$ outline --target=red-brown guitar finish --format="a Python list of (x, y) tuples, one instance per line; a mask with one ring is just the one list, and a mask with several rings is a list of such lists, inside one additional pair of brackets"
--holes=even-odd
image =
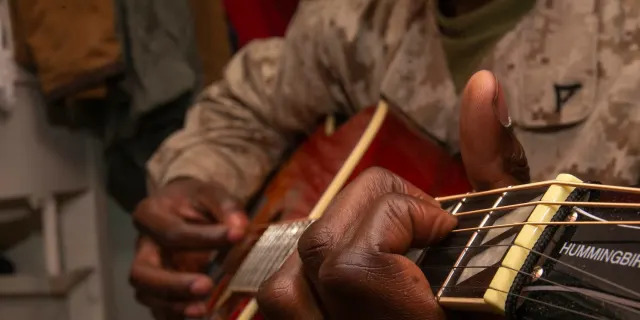
[[(325, 133), (324, 128), (320, 128), (302, 145), (296, 151), (270, 183), (263, 196), (263, 204), (257, 211), (254, 219), (254, 223), (268, 223), (277, 213), (284, 220), (306, 218), (309, 213), (347, 158), (369, 124), (375, 108), (367, 108), (353, 117), (328, 137)], [(471, 190), (459, 160), (453, 158), (429, 137), (419, 131), (395, 109), (391, 109), (373, 141), (352, 174), (350, 180), (354, 178), (367, 168), (374, 167), (382, 167), (401, 176), (429, 194), (435, 196), (442, 196), (462, 193)]]
[[(266, 188), (256, 209), (252, 224), (252, 230), (258, 230), (265, 225), (273, 222), (306, 218), (343, 164), (367, 128), (376, 110), (373, 106), (363, 110), (337, 129), (332, 135), (326, 135), (324, 128), (320, 128), (302, 144), (282, 167)], [(459, 160), (453, 158), (429, 137), (418, 130), (397, 110), (390, 109), (375, 137), (349, 178), (351, 180), (367, 168), (375, 166), (387, 169), (399, 175), (434, 197), (463, 193), (470, 190), (463, 168)], [(228, 281), (252, 245), (260, 235), (256, 232), (231, 250), (225, 261), (223, 269), (227, 272), (213, 296), (210, 306), (212, 309)], [(214, 318), (230, 319), (234, 317), (245, 303), (246, 299), (236, 297), (228, 300), (224, 308), (217, 308)]]

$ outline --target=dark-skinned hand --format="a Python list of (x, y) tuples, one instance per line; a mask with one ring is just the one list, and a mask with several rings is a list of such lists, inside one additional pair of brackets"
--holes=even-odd
[[(416, 265), (404, 256), (408, 249), (426, 247), (444, 238), (457, 224), (457, 219), (441, 209), (434, 199), (401, 178), (383, 169), (370, 169), (357, 178), (341, 192), (327, 209), (322, 217), (308, 228), (299, 240), (298, 249), (273, 276), (262, 285), (258, 295), (259, 310), (269, 319), (445, 319), (445, 314), (434, 298), (427, 279)], [(510, 129), (510, 119), (499, 84), (490, 72), (480, 71), (471, 78), (463, 94), (460, 118), (461, 151), (469, 179), (476, 191), (528, 182), (529, 177), (527, 162), (522, 148)]]
[(138, 205), (133, 215), (134, 221), (140, 233), (136, 254), (130, 272), (130, 281), (136, 292), (136, 300), (149, 307), (156, 319), (179, 319), (203, 316), (206, 310), (203, 300), (214, 287), (210, 277), (202, 273), (211, 259), (214, 249), (220, 249), (240, 240), (244, 235), (248, 224), (248, 220), (239, 203), (220, 186), (191, 179), (181, 179), (172, 181), (144, 200)]

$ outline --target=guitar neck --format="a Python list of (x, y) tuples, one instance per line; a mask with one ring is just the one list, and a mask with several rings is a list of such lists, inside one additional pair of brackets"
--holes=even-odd
[[(569, 256), (580, 245), (564, 232), (556, 232), (560, 226), (548, 226), (544, 224), (576, 223), (575, 227), (561, 226), (562, 230), (580, 231), (609, 225), (609, 231), (625, 226), (618, 238), (604, 237), (614, 243), (637, 243), (628, 239), (640, 239), (640, 227), (634, 227), (638, 222), (640, 204), (626, 198), (627, 203), (594, 201), (602, 197), (602, 193), (594, 189), (607, 190), (619, 196), (623, 194), (640, 194), (640, 189), (584, 184), (569, 175), (561, 175), (557, 181), (533, 184), (480, 193), (441, 198), (442, 207), (459, 218), (458, 230), (470, 230), (470, 232), (454, 232), (439, 245), (424, 249), (413, 250), (407, 255), (419, 265), (429, 280), (434, 294), (443, 306), (458, 309), (467, 309), (508, 313), (514, 311), (512, 296), (526, 297), (534, 287), (522, 285), (515, 294), (512, 286), (518, 275), (525, 273), (529, 282), (529, 275), (544, 271), (551, 258), (560, 261), (559, 254), (565, 251)], [(295, 250), (298, 238), (313, 221), (312, 219), (270, 226), (256, 244), (232, 280), (229, 289), (235, 292), (255, 293), (263, 281), (279, 268), (287, 257)], [(581, 250), (586, 250), (597, 260), (614, 251), (604, 247), (596, 253), (597, 248), (583, 246)], [(615, 250), (629, 254), (626, 265), (633, 266), (634, 250), (623, 246)], [(562, 235), (567, 239), (541, 240), (543, 233), (553, 231), (557, 238)], [(562, 203), (581, 203), (580, 208)], [(640, 252), (636, 252), (637, 263), (640, 268)], [(548, 280), (543, 275), (537, 286)], [(530, 257), (532, 252), (539, 252), (538, 256)], [(619, 216), (623, 212), (628, 212), (629, 216)], [(557, 277), (549, 268), (549, 273)], [(555, 267), (554, 271), (563, 268)]]

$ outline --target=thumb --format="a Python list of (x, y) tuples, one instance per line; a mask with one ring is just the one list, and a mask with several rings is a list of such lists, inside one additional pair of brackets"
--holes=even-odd
[(461, 151), (464, 164), (468, 177), (475, 190), (484, 190), (529, 182), (530, 177), (526, 156), (523, 148), (513, 132), (511, 120), (501, 86), (495, 76), (490, 71), (479, 71), (473, 75), (467, 84), (463, 93), (460, 114), (460, 129)]

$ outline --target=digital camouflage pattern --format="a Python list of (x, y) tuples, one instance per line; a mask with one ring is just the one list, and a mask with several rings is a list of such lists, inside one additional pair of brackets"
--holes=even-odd
[[(206, 89), (190, 112), (184, 129), (168, 139), (149, 163), (150, 187), (154, 188), (178, 177), (187, 176), (220, 183), (242, 199), (246, 199), (256, 190), (279, 159), (295, 134), (312, 130), (323, 116), (336, 112), (355, 113), (360, 109), (377, 103), (381, 95), (402, 109), (428, 132), (445, 142), (455, 153), (457, 146), (457, 110), (459, 98), (449, 73), (434, 13), (434, 4), (426, 0), (309, 0), (303, 1), (285, 39), (273, 39), (254, 42), (239, 53), (228, 66), (224, 80)], [(541, 0), (512, 30), (500, 39), (478, 68), (492, 70), (501, 82), (515, 125), (515, 130), (527, 153), (534, 180), (549, 179), (562, 172), (574, 173), (582, 178), (623, 185), (638, 184), (640, 176), (640, 0), (599, 1), (595, 0), (565, 1)]]

